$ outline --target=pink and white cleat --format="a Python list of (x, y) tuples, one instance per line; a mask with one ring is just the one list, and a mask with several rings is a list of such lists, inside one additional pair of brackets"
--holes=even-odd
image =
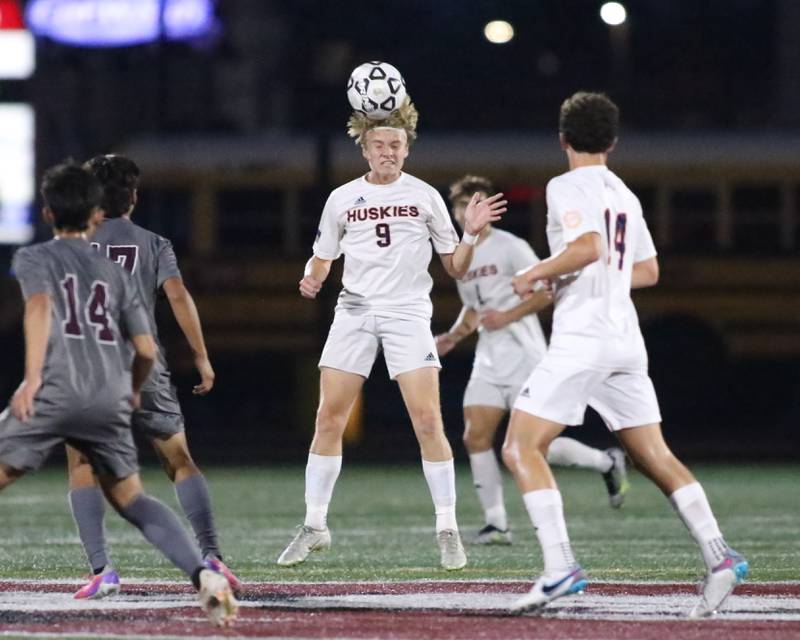
[(206, 568), (221, 574), (225, 577), (228, 582), (231, 589), (237, 597), (244, 591), (244, 584), (226, 565), (222, 560), (214, 556), (210, 555), (205, 557), (204, 564)]
[(100, 573), (91, 578), (90, 582), (77, 591), (74, 595), (74, 599), (101, 599), (113, 595), (118, 594), (120, 590), (120, 578), (114, 567), (108, 566)]

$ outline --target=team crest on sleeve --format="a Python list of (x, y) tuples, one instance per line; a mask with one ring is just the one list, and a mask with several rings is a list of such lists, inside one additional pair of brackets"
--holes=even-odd
[(579, 211), (575, 210), (571, 210), (564, 214), (564, 223), (567, 228), (574, 229), (581, 225), (582, 217)]

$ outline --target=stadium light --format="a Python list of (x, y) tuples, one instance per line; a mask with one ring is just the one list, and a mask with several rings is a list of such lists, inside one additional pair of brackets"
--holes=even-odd
[(514, 38), (514, 28), (509, 22), (502, 20), (495, 20), (486, 24), (484, 28), (484, 35), (488, 41), (494, 44), (503, 44), (508, 42)]
[(608, 26), (618, 26), (624, 23), (627, 17), (627, 12), (624, 6), (618, 2), (607, 2), (601, 6), (600, 13), (601, 18)]

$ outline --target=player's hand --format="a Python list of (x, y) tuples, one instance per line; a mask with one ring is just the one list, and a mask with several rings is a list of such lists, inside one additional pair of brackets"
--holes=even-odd
[(481, 324), (487, 331), (495, 331), (503, 328), (510, 323), (508, 316), (505, 312), (492, 309), (488, 309), (480, 313)]
[(200, 384), (194, 386), (192, 393), (195, 395), (205, 395), (211, 391), (214, 385), (215, 379), (215, 373), (207, 356), (201, 355), (195, 357), (194, 364), (201, 378)]
[(32, 380), (24, 380), (17, 389), (14, 394), (11, 401), (11, 408), (13, 415), (23, 422), (26, 422), (29, 418), (35, 414), (34, 403), (34, 398), (41, 386), (41, 378), (37, 378)]
[(305, 275), (299, 283), (299, 289), (302, 296), (309, 299), (314, 299), (322, 287), (322, 282), (310, 275)]
[(141, 391), (133, 391), (130, 400), (131, 406), (134, 411), (140, 409), (141, 405)]
[(443, 334), (440, 334), (435, 337), (435, 342), (438, 354), (441, 358), (448, 353), (456, 346), (457, 342), (448, 332)]
[(466, 208), (464, 215), (465, 221), (464, 230), (471, 235), (476, 235), (480, 233), (487, 224), (500, 220), (502, 215), (506, 210), (507, 201), (502, 199), (504, 194), (500, 193), (479, 201), (479, 193), (475, 193)]
[(520, 298), (525, 299), (535, 290), (537, 282), (545, 279), (541, 278), (538, 278), (535, 271), (535, 267), (531, 267), (531, 268), (517, 272), (512, 279), (512, 286), (515, 292)]

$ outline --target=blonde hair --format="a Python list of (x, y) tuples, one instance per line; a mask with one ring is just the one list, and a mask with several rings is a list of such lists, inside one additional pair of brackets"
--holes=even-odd
[(359, 112), (353, 112), (347, 123), (347, 134), (353, 138), (356, 144), (363, 146), (366, 141), (365, 135), (371, 130), (382, 127), (398, 128), (406, 131), (409, 146), (417, 137), (416, 129), (419, 117), (418, 111), (407, 95), (402, 105), (387, 118), (380, 120), (374, 120)]

